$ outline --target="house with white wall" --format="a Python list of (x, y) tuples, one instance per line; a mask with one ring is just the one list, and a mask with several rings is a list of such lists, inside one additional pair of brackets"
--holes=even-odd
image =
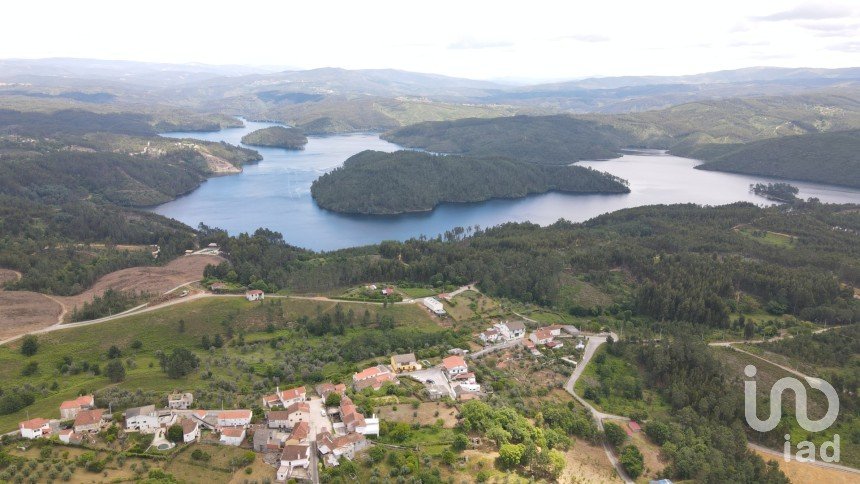
[(51, 430), (50, 421), (43, 418), (36, 418), (21, 422), (20, 421), (19, 428), (21, 437), (27, 439), (35, 439), (50, 436)]
[(157, 412), (154, 405), (147, 406), (130, 408), (124, 413), (126, 430), (133, 430), (145, 433), (154, 433), (160, 426)]

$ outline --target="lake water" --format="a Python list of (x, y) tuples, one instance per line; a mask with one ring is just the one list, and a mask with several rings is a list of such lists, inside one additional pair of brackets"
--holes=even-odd
[[(629, 181), (631, 193), (610, 195), (576, 195), (550, 193), (512, 200), (497, 200), (466, 204), (443, 204), (431, 212), (390, 216), (358, 216), (338, 214), (319, 208), (310, 196), (310, 184), (320, 175), (340, 165), (350, 156), (363, 150), (396, 151), (398, 146), (382, 140), (375, 134), (352, 134), (310, 138), (305, 150), (295, 151), (273, 148), (253, 147), (265, 158), (257, 164), (245, 166), (241, 174), (211, 178), (192, 193), (171, 202), (155, 207), (152, 211), (196, 227), (200, 222), (227, 230), (232, 235), (264, 227), (281, 232), (289, 244), (317, 250), (328, 250), (376, 243), (383, 240), (402, 240), (420, 235), (435, 236), (457, 226), (491, 226), (510, 221), (528, 221), (546, 225), (563, 218), (573, 221), (583, 221), (601, 214), (635, 206), (692, 202), (707, 205), (719, 205), (739, 201), (767, 204), (767, 200), (749, 193), (749, 184), (768, 180), (767, 178), (705, 171), (692, 169), (701, 162), (655, 152), (633, 152), (615, 160), (577, 163), (614, 174)], [(817, 197), (824, 202), (845, 203), (860, 203), (860, 190), (801, 182), (791, 182), (800, 189), (801, 198)], [(165, 133), (167, 137), (220, 141), (238, 145), (243, 134), (272, 124), (245, 121), (245, 127), (206, 133)]]

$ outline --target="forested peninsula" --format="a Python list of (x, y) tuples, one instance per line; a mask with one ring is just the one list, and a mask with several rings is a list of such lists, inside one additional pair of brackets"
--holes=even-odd
[(485, 119), (474, 118), (451, 121), (419, 123), (385, 133), (381, 138), (406, 147), (423, 149), (431, 152), (487, 157), (504, 157), (524, 162), (549, 165), (561, 165), (583, 160), (606, 159), (620, 156), (620, 148), (636, 144), (631, 135), (610, 126), (592, 121), (578, 119), (565, 115), (548, 116), (516, 116)]
[(475, 202), (498, 198), (518, 198), (531, 194), (559, 191), (571, 193), (629, 193), (626, 181), (611, 175), (584, 167), (532, 164), (501, 158), (468, 157), (453, 155), (448, 156), (405, 150), (389, 153), (368, 150), (350, 157), (342, 167), (322, 176), (313, 183), (311, 191), (313, 197), (321, 207), (343, 213), (380, 215), (427, 211), (444, 202)]
[(709, 144), (678, 150), (672, 150), (673, 153), (707, 161), (699, 169), (783, 178), (854, 187), (860, 187), (860, 130), (850, 130), (781, 137), (739, 144)]
[(296, 150), (304, 148), (308, 141), (307, 137), (302, 130), (295, 128), (290, 128), (279, 126), (273, 126), (253, 131), (242, 137), (241, 142), (246, 145), (254, 146), (273, 147)]

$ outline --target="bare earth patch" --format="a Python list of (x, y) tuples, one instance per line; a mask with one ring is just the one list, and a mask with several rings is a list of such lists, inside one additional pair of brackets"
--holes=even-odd
[(21, 274), (16, 271), (10, 269), (6, 269), (0, 268), (0, 291), (6, 283), (19, 280), (21, 278)]
[(109, 289), (147, 293), (156, 296), (160, 295), (180, 285), (202, 278), (203, 271), (208, 264), (217, 264), (223, 261), (222, 257), (211, 255), (191, 255), (181, 257), (170, 262), (164, 266), (154, 267), (137, 267), (120, 270), (106, 275), (99, 279), (93, 286), (82, 293), (74, 296), (56, 297), (70, 314), (74, 308), (82, 306), (84, 302), (90, 302), (95, 295), (100, 295)]
[(6, 291), (0, 290), (0, 340), (27, 333), (50, 326), (57, 323), (62, 311), (62, 306), (45, 295), (27, 291)]
[(758, 450), (753, 450), (766, 461), (772, 460), (778, 463), (779, 467), (793, 483), (817, 483), (826, 482), (830, 484), (840, 484), (857, 483), (860, 478), (855, 474), (839, 470), (820, 467), (795, 461), (786, 462), (782, 459)]
[(623, 482), (617, 475), (601, 446), (595, 446), (578, 439), (571, 449), (565, 455), (567, 465), (559, 482), (575, 484), (598, 483), (612, 483)]

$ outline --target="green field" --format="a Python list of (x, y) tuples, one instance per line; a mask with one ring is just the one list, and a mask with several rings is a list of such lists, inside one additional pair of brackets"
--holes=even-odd
[[(48, 333), (38, 337), (39, 349), (36, 355), (27, 358), (20, 353), (20, 341), (0, 348), (0, 379), (3, 389), (27, 385), (36, 390), (36, 403), (17, 412), (0, 416), (0, 431), (10, 431), (27, 416), (57, 418), (59, 402), (112, 385), (130, 391), (166, 393), (175, 389), (209, 389), (219, 381), (234, 382), (237, 392), (227, 392), (228, 403), (240, 404), (255, 401), (260, 389), (254, 386), (262, 382), (271, 369), (289, 359), (297, 365), (296, 374), (322, 372), (326, 377), (341, 378), (354, 370), (357, 361), (342, 361), (335, 349), (368, 331), (378, 315), (390, 317), (398, 327), (406, 327), (414, 334), (438, 333), (442, 331), (424, 310), (415, 305), (397, 305), (384, 308), (380, 305), (288, 299), (268, 300), (262, 303), (249, 303), (242, 298), (228, 297), (213, 297), (104, 323)], [(338, 304), (345, 314), (351, 310), (359, 322), (367, 309), (370, 323), (367, 328), (358, 324), (339, 336), (328, 335), (313, 337), (291, 323), (304, 316), (311, 318), (334, 313)], [(181, 380), (170, 379), (160, 369), (156, 351), (168, 353), (179, 347), (191, 349), (201, 358), (200, 370)], [(120, 348), (127, 370), (127, 378), (119, 384), (111, 384), (105, 376), (86, 371), (75, 374), (61, 371), (65, 358), (70, 358), (75, 366), (83, 364), (104, 366), (108, 362), (107, 351), (112, 345)], [(222, 349), (202, 350), (201, 340), (204, 335), (212, 337), (217, 334), (223, 335), (226, 343)], [(23, 376), (22, 371), (31, 361), (39, 364), (35, 375)], [(131, 349), (134, 341), (142, 343), (139, 349)], [(232, 331), (233, 339), (226, 337)], [(282, 381), (282, 386), (292, 382)]]
[(798, 238), (785, 234), (757, 229), (749, 226), (744, 226), (736, 229), (738, 233), (739, 233), (761, 243), (767, 244), (779, 247), (784, 247), (786, 248), (793, 247), (797, 239)]

